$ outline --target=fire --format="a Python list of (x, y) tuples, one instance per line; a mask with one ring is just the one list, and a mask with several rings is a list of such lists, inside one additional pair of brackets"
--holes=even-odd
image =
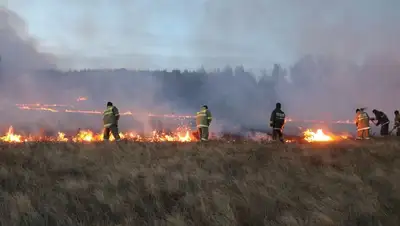
[(182, 137), (179, 133), (178, 135), (179, 141), (182, 142), (188, 142), (192, 141), (192, 139), (189, 133), (189, 131), (186, 131), (185, 135), (183, 136)]
[[(92, 114), (102, 114), (103, 111), (99, 110), (90, 110), (76, 109), (74, 105), (54, 104), (44, 104), (36, 103), (34, 104), (16, 104), (17, 107), (22, 110), (34, 110), (38, 111), (59, 112), (73, 113)], [(297, 120), (290, 118), (286, 118), (285, 122), (299, 122), (314, 123), (337, 124), (354, 124), (354, 120), (342, 120), (334, 121), (312, 120)], [(189, 115), (162, 114), (160, 115), (149, 113), (148, 116), (151, 117), (177, 118), (195, 118), (195, 116)], [(79, 97), (75, 100), (79, 102), (87, 100), (87, 97)], [(120, 113), (123, 115), (133, 115), (133, 112), (129, 111)]]
[[(41, 104), (37, 103), (35, 104), (16, 104), (17, 107), (21, 110), (45, 111), (49, 112), (58, 113), (72, 113), (91, 114), (101, 114), (104, 112), (100, 110), (83, 110), (77, 109), (72, 105), (49, 104)], [(164, 114), (160, 115), (149, 113), (148, 114), (149, 117), (154, 117), (175, 118), (195, 118), (195, 116), (185, 115)], [(120, 113), (120, 115), (124, 116), (129, 115), (133, 115), (135, 114), (131, 111), (125, 111)], [(65, 109), (60, 109), (60, 108), (64, 108)], [(134, 115), (138, 115), (140, 114), (136, 114)]]
[[(78, 131), (78, 133), (71, 137), (67, 137), (67, 135), (63, 132), (58, 132), (57, 136), (51, 137), (45, 137), (29, 135), (30, 136), (25, 136), (15, 133), (13, 128), (14, 127), (10, 126), (6, 134), (0, 137), (1, 142), (15, 143), (28, 142), (42, 141), (63, 142), (82, 142), (86, 143), (93, 142), (98, 142), (103, 141), (103, 133), (96, 133), (90, 130), (82, 130)], [(134, 132), (119, 133), (121, 139), (136, 141), (139, 142), (193, 142), (197, 140), (192, 134), (189, 128), (182, 127), (177, 129), (177, 131), (169, 133), (166, 133), (155, 131), (152, 132), (151, 136), (142, 136)], [(114, 141), (115, 139), (112, 135), (109, 141)]]
[(77, 135), (74, 137), (72, 139), (73, 142), (85, 142), (100, 141), (101, 139), (101, 135), (99, 134), (94, 134), (92, 131), (88, 130), (80, 130)]
[(315, 132), (314, 133), (311, 129), (307, 129), (304, 133), (303, 131), (304, 139), (305, 140), (309, 142), (326, 142), (342, 140), (346, 140), (350, 138), (351, 137), (349, 134), (335, 135), (331, 133), (324, 132), (322, 129), (319, 129)]
[(322, 129), (319, 129), (315, 132), (313, 132), (313, 131), (309, 129), (304, 132), (304, 139), (309, 142), (326, 142), (333, 141), (334, 139), (333, 137), (328, 135), (324, 133)]
[[(22, 110), (34, 110), (38, 111), (59, 112), (73, 113), (92, 114), (102, 114), (103, 111), (99, 110), (90, 110), (76, 109), (74, 105), (58, 104), (47, 104), (35, 103), (33, 104), (16, 104), (17, 107)], [(335, 121), (313, 120), (298, 120), (291, 118), (286, 118), (285, 122), (299, 122), (314, 123), (337, 124), (354, 124), (354, 120), (339, 120)], [(182, 115), (168, 114), (158, 115), (150, 113), (147, 115), (150, 117), (179, 118), (195, 118), (195, 116), (189, 115)], [(89, 98), (80, 96), (75, 100), (78, 102), (86, 101)], [(121, 115), (134, 115), (130, 110), (125, 112), (121, 113)]]
[(33, 104), (16, 104), (17, 107), (33, 107), (31, 108), (40, 107), (73, 107), (72, 105), (56, 104), (44, 104), (37, 103)]
[(63, 142), (67, 142), (68, 140), (69, 139), (65, 138), (65, 133), (59, 132), (58, 131), (58, 135), (56, 140), (59, 141)]
[(79, 97), (75, 100), (78, 102), (83, 101), (85, 101), (89, 98), (85, 97)]
[(51, 108), (41, 107), (36, 107), (34, 108), (26, 106), (23, 106), (19, 107), (19, 109), (24, 110), (31, 110), (46, 111), (54, 112), (58, 112), (60, 111)]
[[(97, 142), (103, 140), (102, 132), (98, 133), (88, 130), (82, 130), (73, 136), (68, 136), (63, 132), (59, 132), (57, 136), (51, 137), (38, 137), (30, 135), (26, 137), (18, 134), (14, 134), (13, 128), (11, 126), (6, 135), (0, 138), (4, 142), (19, 142), (34, 141), (81, 142)], [(189, 129), (178, 129), (177, 131), (170, 133), (166, 133), (157, 131), (153, 131), (149, 136), (144, 136), (133, 132), (119, 133), (122, 139), (147, 142), (190, 142), (198, 140), (196, 139)], [(103, 111), (101, 110), (89, 109), (77, 109), (74, 105), (54, 104), (47, 104), (36, 103), (32, 104), (16, 104), (17, 107), (22, 110), (30, 110), (57, 113), (77, 113), (84, 114), (101, 115)], [(348, 136), (344, 135), (334, 135), (330, 133), (328, 134), (321, 129), (319, 129), (315, 132), (309, 129), (304, 132), (304, 140), (308, 142), (328, 142), (338, 140), (348, 139)], [(143, 113), (128, 111), (121, 111), (119, 115), (126, 116), (137, 116), (147, 114), (148, 117), (165, 118), (172, 118), (184, 120), (194, 118), (196, 117), (192, 115), (161, 114)], [(352, 120), (329, 121), (313, 120), (298, 120), (290, 118), (286, 118), (286, 122), (298, 122), (332, 124), (354, 124)], [(78, 102), (88, 100), (88, 98), (81, 96), (74, 100)], [(111, 135), (110, 140), (114, 139)]]
[(6, 134), (6, 135), (0, 138), (2, 140), (0, 141), (9, 142), (21, 142), (24, 140), (21, 140), (21, 135), (18, 135), (14, 134), (14, 131), (12, 126), (10, 126), (7, 133)]
[(67, 109), (65, 110), (64, 111), (64, 112), (71, 113), (76, 113), (91, 114), (102, 114), (102, 112), (101, 111), (91, 110), (73, 110)]

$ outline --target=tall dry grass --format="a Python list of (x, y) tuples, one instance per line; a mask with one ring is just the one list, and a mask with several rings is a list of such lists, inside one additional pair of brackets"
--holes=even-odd
[(273, 144), (211, 142), (206, 144), (175, 144), (171, 143), (155, 144), (134, 143), (112, 144), (54, 144), (2, 145), (0, 153), (0, 224), (9, 226), (18, 225), (102, 225), (106, 226), (127, 225), (253, 225), (400, 225), (400, 141), (392, 139), (362, 143), (351, 142), (338, 144), (289, 145)]

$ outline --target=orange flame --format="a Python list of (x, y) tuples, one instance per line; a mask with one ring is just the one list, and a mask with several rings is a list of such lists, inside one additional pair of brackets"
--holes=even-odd
[[(35, 110), (39, 111), (62, 112), (75, 113), (92, 114), (101, 114), (103, 111), (93, 110), (75, 110), (75, 107), (73, 105), (53, 104), (44, 104), (36, 103), (34, 104), (16, 104), (17, 107), (22, 110)], [(286, 118), (285, 122), (299, 122), (320, 123), (324, 123), (331, 124), (329, 123), (338, 124), (354, 124), (354, 120), (342, 120), (334, 121), (312, 120), (297, 120), (290, 118)], [(177, 118), (195, 118), (195, 116), (189, 115), (162, 114), (156, 115), (158, 114), (149, 113), (148, 116), (151, 117)], [(80, 97), (75, 101), (82, 101), (87, 100), (87, 97)], [(133, 115), (133, 113), (129, 111), (120, 114), (123, 115)], [(63, 109), (57, 110), (53, 108), (59, 108), (61, 107), (69, 109)]]
[(50, 108), (40, 107), (34, 108), (26, 106), (22, 106), (20, 107), (19, 108), (19, 109), (24, 110), (32, 110), (43, 111), (58, 112), (60, 111)]
[(304, 132), (304, 139), (309, 142), (322, 142), (333, 141), (334, 139), (333, 137), (325, 134), (322, 129), (318, 129), (317, 132), (313, 132), (313, 131), (309, 129)]
[(321, 129), (319, 129), (315, 132), (314, 133), (311, 129), (307, 129), (303, 134), (304, 136), (304, 140), (305, 140), (309, 142), (328, 142), (338, 140), (348, 139), (350, 137), (347, 135), (337, 135), (329, 134), (329, 135)]
[[(10, 126), (7, 132), (4, 136), (0, 137), (0, 141), (5, 142), (14, 143), (18, 143), (32, 141), (42, 141), (65, 142), (96, 142), (103, 141), (103, 133), (95, 133), (89, 130), (81, 130), (74, 136), (70, 138), (67, 138), (65, 133), (59, 131), (56, 137), (46, 137), (34, 136), (30, 135), (25, 137), (19, 134), (16, 134), (12, 126)], [(186, 128), (178, 128), (178, 130), (169, 134), (153, 131), (151, 136), (142, 136), (134, 132), (128, 132), (119, 134), (122, 139), (137, 141), (142, 142), (189, 142), (198, 141), (195, 137), (191, 135), (190, 129)], [(116, 139), (111, 135), (110, 141), (114, 141)]]
[(79, 97), (75, 100), (78, 102), (83, 101), (85, 101), (89, 98), (85, 97)]
[(14, 131), (12, 126), (10, 126), (8, 130), (8, 131), (5, 136), (1, 137), (0, 140), (4, 141), (5, 142), (21, 142), (23, 141), (21, 137), (21, 135), (18, 135), (14, 134)]
[(65, 138), (65, 133), (59, 132), (58, 133), (58, 137), (57, 135), (56, 141), (65, 142), (69, 141), (67, 140), (69, 139)]
[[(33, 110), (38, 111), (59, 112), (74, 113), (89, 114), (102, 114), (102, 111), (96, 110), (84, 110), (74, 109), (74, 106), (70, 105), (45, 104), (41, 104), (37, 103), (38, 104), (16, 104), (17, 107), (22, 110)], [(163, 114), (158, 115), (150, 113), (147, 115), (150, 117), (154, 117), (175, 118), (194, 118), (194, 116), (186, 115)], [(134, 113), (130, 111), (128, 111), (120, 113), (120, 115), (134, 115)], [(53, 109), (56, 107), (63, 107), (68, 109), (58, 109), (60, 110)]]

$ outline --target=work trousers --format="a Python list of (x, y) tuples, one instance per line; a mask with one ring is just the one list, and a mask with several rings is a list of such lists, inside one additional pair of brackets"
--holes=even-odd
[(400, 136), (400, 128), (397, 128), (396, 131), (396, 136)]
[(108, 141), (110, 137), (110, 133), (112, 134), (116, 141), (119, 141), (120, 139), (118, 127), (117, 125), (112, 125), (109, 127), (104, 128), (103, 135), (103, 139), (106, 141)]
[(357, 139), (370, 139), (369, 135), (371, 134), (369, 134), (370, 130), (369, 132), (370, 129), (364, 129), (362, 130), (358, 130), (357, 133)]
[(198, 129), (200, 141), (208, 141), (209, 133), (209, 128), (207, 127), (198, 127)]
[(273, 128), (272, 135), (272, 140), (276, 141), (277, 140), (279, 139), (279, 141), (284, 142), (282, 128)]
[(381, 136), (385, 136), (389, 135), (389, 123), (386, 124), (381, 126), (380, 133)]

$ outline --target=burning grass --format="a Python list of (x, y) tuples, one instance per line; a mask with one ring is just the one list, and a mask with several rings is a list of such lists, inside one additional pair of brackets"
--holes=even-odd
[[(10, 143), (39, 142), (73, 142), (84, 143), (99, 142), (103, 141), (103, 133), (96, 133), (90, 130), (80, 130), (75, 134), (67, 136), (65, 132), (57, 132), (57, 134), (53, 136), (46, 136), (38, 134), (34, 135), (29, 134), (25, 135), (22, 135), (17, 132), (16, 133), (11, 125), (3, 136), (0, 136), (0, 141)], [(168, 133), (160, 131), (154, 131), (149, 135), (139, 135), (136, 131), (121, 132), (119, 134), (121, 138), (128, 141), (143, 142), (198, 142), (198, 131), (193, 131), (187, 126), (181, 126), (172, 131), (168, 132)], [(319, 142), (340, 142), (349, 138), (349, 136), (343, 135), (336, 135), (319, 129), (314, 132), (310, 129), (306, 129), (301, 136), (287, 136), (285, 139), (286, 143)], [(265, 133), (251, 133), (247, 136), (239, 135), (228, 138), (229, 141), (236, 140), (271, 141), (271, 136)], [(223, 133), (218, 135), (214, 134), (210, 139), (225, 140), (227, 134)], [(115, 137), (111, 136), (110, 140), (113, 141)]]
[[(25, 135), (25, 136), (15, 132), (12, 126), (10, 126), (4, 136), (0, 136), (0, 142), (12, 143), (35, 142), (78, 142), (83, 143), (99, 142), (103, 141), (103, 133), (96, 133), (90, 130), (79, 130), (76, 134), (68, 136), (63, 132), (57, 132), (57, 136), (30, 135), (32, 134)], [(119, 134), (121, 139), (139, 142), (192, 142), (197, 141), (197, 138), (193, 132), (189, 128), (185, 127), (180, 127), (173, 131), (168, 133), (159, 131), (154, 131), (148, 136), (139, 135), (137, 132), (133, 131), (122, 133), (121, 131)], [(112, 135), (109, 140), (112, 141), (115, 139)]]
[(325, 132), (321, 129), (317, 129), (314, 133), (312, 129), (308, 129), (303, 133), (304, 137), (304, 140), (311, 143), (312, 142), (326, 142), (341, 141), (346, 140), (351, 136), (343, 134), (341, 135), (337, 135), (330, 133)]
[(129, 142), (116, 144), (88, 143), (40, 143), (2, 144), (0, 154), (0, 174), (1, 186), (0, 225), (200, 225), (400, 225), (398, 214), (400, 210), (400, 181), (400, 141), (391, 139), (362, 142), (347, 141), (341, 143), (285, 144), (264, 144), (248, 142), (229, 143), (214, 141), (206, 144), (188, 143), (133, 143)]

